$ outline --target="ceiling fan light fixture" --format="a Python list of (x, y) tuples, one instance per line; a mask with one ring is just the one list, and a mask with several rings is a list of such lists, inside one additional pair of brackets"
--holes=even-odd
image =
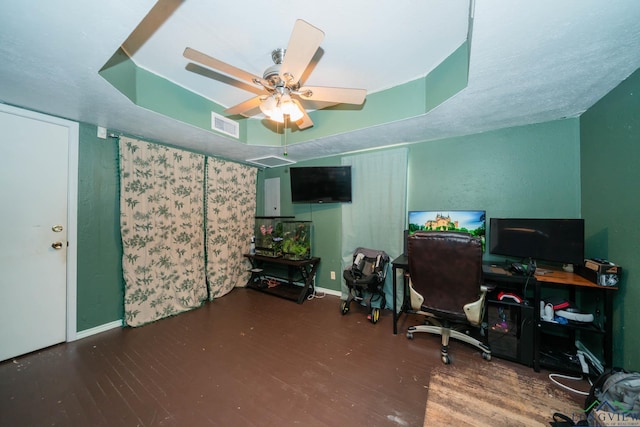
[(290, 95), (286, 92), (282, 93), (277, 92), (263, 99), (259, 107), (260, 109), (269, 119), (279, 123), (284, 123), (285, 115), (289, 116), (290, 120), (295, 122), (301, 119), (304, 115), (299, 106), (292, 100)]
[(280, 109), (275, 109), (269, 117), (269, 119), (279, 123), (284, 123), (284, 115)]
[(280, 104), (279, 102), (280, 109), (284, 115), (289, 115), (291, 121), (297, 121), (304, 116), (297, 104), (292, 101), (291, 97), (288, 93), (284, 93), (280, 98)]
[(288, 112), (291, 121), (297, 122), (299, 120), (303, 117), (303, 113), (300, 110), (297, 105), (292, 102), (291, 104), (292, 108), (289, 109), (289, 114)]
[(271, 117), (274, 113), (274, 112), (277, 108), (278, 101), (277, 103), (277, 101), (273, 95), (267, 97), (263, 100), (259, 106), (260, 109), (266, 116)]
[(290, 119), (295, 122), (297, 122), (303, 118), (304, 116), (302, 112), (298, 110), (297, 111), (295, 114), (290, 115)]

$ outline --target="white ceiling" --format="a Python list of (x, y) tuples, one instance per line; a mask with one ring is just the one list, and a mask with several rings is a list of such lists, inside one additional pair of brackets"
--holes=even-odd
[[(304, 142), (288, 147), (289, 159), (298, 161), (375, 147), (470, 134), (501, 128), (578, 116), (640, 67), (640, 0), (479, 0), (475, 3), (468, 87), (438, 107), (419, 117)], [(185, 69), (189, 61), (181, 55), (185, 47), (192, 47), (234, 66), (259, 75), (271, 64), (271, 50), (286, 46), (295, 20), (300, 18), (325, 31), (321, 58), (306, 81), (309, 85), (365, 88), (371, 94), (424, 76), (466, 40), (470, 0), (386, 0), (374, 3), (369, 0), (325, 0), (317, 2), (246, 0), (240, 3), (205, 0), (161, 0), (160, 7), (173, 11), (155, 32), (146, 34), (140, 47), (131, 38), (127, 47), (137, 65), (227, 107), (253, 97), (252, 93)], [(0, 0), (0, 102), (105, 127), (112, 133), (122, 132), (239, 161), (269, 155), (282, 156), (282, 148), (248, 145), (138, 107), (97, 74), (100, 69), (133, 32), (157, 1), (153, 0), (111, 0), (107, 3), (81, 0)]]

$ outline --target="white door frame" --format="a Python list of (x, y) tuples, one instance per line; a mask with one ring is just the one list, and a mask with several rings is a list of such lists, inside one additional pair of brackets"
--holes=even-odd
[(67, 232), (67, 239), (68, 243), (66, 261), (66, 290), (67, 294), (66, 313), (66, 342), (75, 341), (77, 337), (77, 212), (78, 190), (78, 160), (79, 138), (79, 123), (71, 121), (3, 104), (0, 104), (0, 111), (15, 115), (61, 126), (68, 128), (69, 141), (68, 168)]

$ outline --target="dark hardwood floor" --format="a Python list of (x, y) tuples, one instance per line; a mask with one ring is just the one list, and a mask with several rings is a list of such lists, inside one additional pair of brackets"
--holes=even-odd
[[(63, 344), (0, 363), (0, 426), (305, 426), (422, 426), (431, 370), (440, 365), (439, 338), (424, 334), (409, 341), (403, 332), (393, 336), (391, 311), (385, 311), (376, 326), (367, 321), (365, 309), (352, 304), (351, 313), (340, 315), (339, 298), (332, 296), (306, 301), (302, 305), (252, 290), (240, 288), (198, 309), (141, 327), (112, 330), (71, 343)], [(546, 373), (536, 373), (530, 368), (494, 358), (489, 363), (472, 347), (454, 341), (451, 345), (452, 367), (470, 367), (485, 363), (508, 365), (522, 375), (543, 378)], [(404, 315), (399, 323), (399, 332), (421, 320)]]

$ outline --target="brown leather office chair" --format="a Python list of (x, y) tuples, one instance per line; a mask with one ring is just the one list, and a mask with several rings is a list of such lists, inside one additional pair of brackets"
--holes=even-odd
[[(485, 297), (488, 290), (482, 283), (482, 248), (480, 240), (466, 233), (441, 231), (424, 231), (415, 233), (408, 237), (408, 255), (410, 282), (409, 290), (413, 312), (427, 316), (425, 325), (409, 327), (407, 337), (412, 339), (415, 332), (427, 332), (442, 335), (441, 360), (446, 364), (450, 364), (448, 346), (450, 337), (470, 344), (481, 350), (483, 359), (491, 360), (491, 351), (486, 342), (486, 327), (483, 323)], [(469, 335), (470, 326), (480, 330), (482, 340)]]

